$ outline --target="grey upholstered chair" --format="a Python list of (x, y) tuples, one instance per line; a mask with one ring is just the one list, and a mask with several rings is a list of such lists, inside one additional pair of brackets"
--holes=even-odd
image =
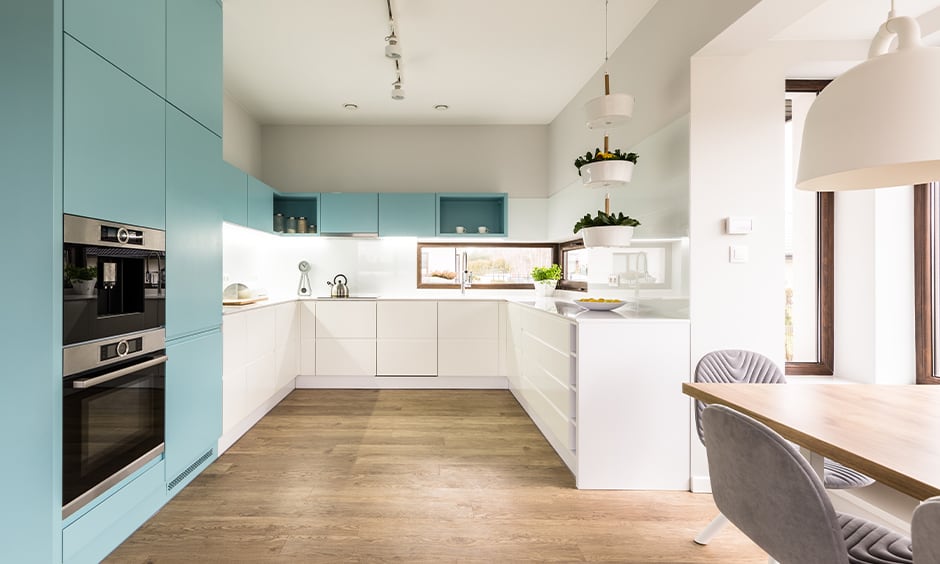
[[(756, 352), (741, 350), (718, 350), (706, 354), (697, 364), (694, 375), (695, 382), (708, 383), (786, 383), (786, 379), (782, 370), (770, 359)], [(824, 484), (827, 489), (840, 489), (864, 487), (875, 483), (871, 478), (829, 459), (824, 460)], [(706, 545), (728, 520), (720, 514), (693, 539), (697, 544)], [(701, 414), (706, 405), (696, 400), (695, 418), (699, 437), (704, 443)]]
[(915, 509), (912, 524), (912, 537), (915, 554), (915, 563), (920, 564), (935, 564), (940, 563), (940, 497), (934, 497), (925, 501)]
[(820, 479), (795, 447), (767, 426), (726, 406), (710, 405), (702, 413), (711, 482), (715, 502), (722, 513), (773, 559), (782, 564), (904, 564), (913, 562), (911, 540), (865, 520), (835, 511)]

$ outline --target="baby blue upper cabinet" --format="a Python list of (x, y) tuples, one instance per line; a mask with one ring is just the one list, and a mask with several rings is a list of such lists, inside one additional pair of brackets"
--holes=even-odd
[(67, 33), (161, 96), (166, 96), (166, 0), (64, 0), (64, 28)]
[(400, 236), (431, 237), (435, 236), (435, 194), (431, 193), (379, 193), (378, 232), (380, 236)]
[(221, 324), (222, 281), (222, 212), (219, 202), (221, 139), (168, 104), (166, 110), (167, 129), (166, 236), (167, 261), (166, 266), (168, 287), (166, 309), (166, 336), (168, 340), (216, 328)]
[(320, 200), (320, 232), (324, 234), (378, 233), (378, 193), (321, 193)]
[(247, 205), (247, 226), (254, 229), (268, 232), (272, 231), (273, 225), (273, 199), (274, 193), (273, 189), (261, 181), (254, 177), (249, 175), (247, 181), (247, 190), (248, 194)]
[(222, 131), (222, 9), (217, 0), (166, 0), (166, 28), (168, 40), (166, 46), (167, 100), (220, 136)]
[(437, 193), (437, 233), (441, 236), (458, 236), (462, 234), (479, 237), (505, 237), (508, 233), (508, 195), (504, 193)]
[(164, 100), (70, 37), (64, 36), (64, 113), (63, 126), (64, 210), (68, 213), (163, 229), (165, 224), (165, 147)]
[(236, 167), (220, 159), (219, 164), (220, 168), (221, 180), (220, 194), (224, 221), (240, 225), (247, 226), (248, 184), (248, 175)]

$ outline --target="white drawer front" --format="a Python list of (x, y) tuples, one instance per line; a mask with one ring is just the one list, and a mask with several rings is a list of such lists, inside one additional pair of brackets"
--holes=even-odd
[(418, 340), (414, 339), (402, 340), (394, 340), (386, 339), (377, 341), (376, 349), (377, 353), (376, 372), (378, 376), (436, 376), (438, 367), (437, 344), (436, 339)]

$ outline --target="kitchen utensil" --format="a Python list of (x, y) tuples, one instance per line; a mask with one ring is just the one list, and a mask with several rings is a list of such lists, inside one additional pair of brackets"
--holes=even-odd
[(299, 296), (310, 296), (311, 294), (310, 282), (308, 273), (311, 269), (310, 263), (306, 261), (301, 261), (298, 265), (298, 269), (300, 270), (301, 274), (297, 292)]
[(456, 226), (455, 228), (455, 232), (460, 234), (465, 233), (465, 227), (463, 226)]
[(346, 276), (342, 274), (337, 274), (334, 278), (332, 282), (327, 282), (328, 286), (331, 286), (331, 298), (345, 298), (349, 297), (347, 283), (348, 285), (348, 280)]
[(297, 221), (297, 233), (307, 233), (308, 225), (306, 217), (300, 216)]
[(478, 232), (482, 234), (488, 233), (488, 228), (485, 226), (479, 226), (478, 228)]
[(285, 219), (282, 213), (275, 213), (273, 220), (273, 231), (280, 233), (284, 232), (285, 226)]

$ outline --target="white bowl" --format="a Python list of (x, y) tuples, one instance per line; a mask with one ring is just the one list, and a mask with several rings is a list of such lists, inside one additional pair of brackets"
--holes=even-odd
[(586, 309), (604, 311), (612, 310), (620, 307), (626, 304), (626, 301), (618, 300), (614, 302), (590, 302), (579, 300), (575, 300), (574, 303)]

